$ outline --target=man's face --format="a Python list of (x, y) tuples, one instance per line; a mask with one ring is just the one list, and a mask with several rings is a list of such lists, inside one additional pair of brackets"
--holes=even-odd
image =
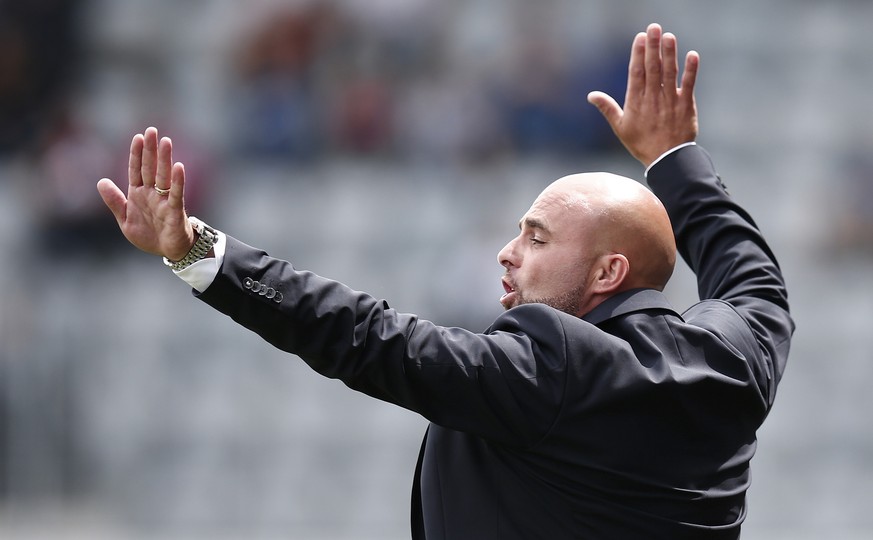
[(505, 292), (500, 301), (505, 309), (528, 303), (542, 303), (579, 317), (591, 280), (590, 271), (596, 255), (588, 241), (592, 236), (592, 220), (583, 201), (570, 202), (560, 191), (548, 190), (540, 195), (520, 221), (520, 233), (499, 252), (498, 261), (507, 270), (502, 280)]

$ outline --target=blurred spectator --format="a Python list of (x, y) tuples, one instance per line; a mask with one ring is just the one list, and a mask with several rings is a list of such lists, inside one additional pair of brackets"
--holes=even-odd
[(240, 117), (241, 135), (244, 149), (258, 157), (309, 160), (322, 150), (324, 145), (324, 100), (316, 83), (317, 59), (324, 35), (332, 17), (331, 7), (317, 4), (284, 10), (269, 17), (243, 47), (239, 64), (241, 83), (241, 103), (237, 113)]
[(111, 229), (114, 219), (107, 212), (99, 197), (95, 197), (94, 190), (95, 180), (105, 176), (119, 177), (126, 172), (123, 164), (118, 163), (118, 152), (99, 137), (78, 123), (69, 111), (62, 111), (53, 122), (50, 130), (46, 132), (39, 155), (38, 180), (30, 186), (36, 195), (42, 246), (53, 255), (66, 255), (104, 253), (115, 246), (120, 246), (121, 237)]
[(519, 154), (544, 154), (572, 157), (582, 152), (606, 150), (619, 147), (608, 125), (594, 108), (588, 105), (586, 99), (589, 91), (599, 90), (618, 96), (623, 95), (627, 68), (623, 49), (602, 49), (590, 60), (580, 52), (574, 55), (544, 31), (533, 28), (519, 32), (517, 58), (502, 95), (501, 104), (502, 115), (514, 148)]
[(47, 120), (46, 113), (59, 98), (63, 98), (64, 89), (74, 73), (79, 55), (79, 41), (76, 29), (76, 16), (80, 0), (0, 0), (0, 155), (28, 148), (37, 139)]
[(372, 75), (374, 67), (383, 76), (401, 82), (427, 73), (431, 65), (430, 61), (438, 44), (439, 33), (445, 30), (446, 14), (452, 2), (441, 3), (428, 0), (370, 0), (363, 2), (356, 0), (337, 0), (337, 5), (341, 8), (350, 28), (354, 47), (345, 53), (359, 57), (356, 62), (359, 69), (364, 62)]
[(860, 153), (845, 160), (846, 174), (844, 200), (838, 202), (833, 207), (842, 209), (835, 218), (836, 226), (836, 239), (833, 247), (840, 253), (851, 255), (873, 256), (873, 159), (867, 154)]
[(459, 161), (469, 163), (480, 163), (498, 155), (506, 146), (506, 138), (501, 129), (497, 108), (489, 98), (487, 82), (478, 76), (443, 75), (438, 72), (428, 77), (423, 77), (407, 88), (398, 111), (398, 141), (403, 154), (415, 160), (437, 162)]
[(341, 150), (357, 154), (380, 154), (390, 149), (393, 138), (393, 115), (394, 101), (390, 87), (384, 79), (377, 77), (362, 77), (347, 84), (339, 94), (339, 102), (335, 104), (337, 113), (335, 119), (336, 124), (335, 129), (336, 142)]

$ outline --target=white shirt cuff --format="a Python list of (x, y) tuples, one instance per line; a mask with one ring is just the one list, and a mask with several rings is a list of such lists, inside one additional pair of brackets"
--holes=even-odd
[(216, 242), (213, 247), (214, 257), (199, 260), (182, 270), (174, 271), (175, 275), (177, 276), (199, 292), (204, 292), (214, 280), (218, 273), (222, 263), (226, 247), (226, 236), (218, 230)]
[(696, 145), (695, 141), (685, 143), (681, 144), (671, 149), (664, 153), (651, 163), (645, 170), (645, 177), (651, 169), (651, 168), (667, 156), (676, 151), (687, 146)]

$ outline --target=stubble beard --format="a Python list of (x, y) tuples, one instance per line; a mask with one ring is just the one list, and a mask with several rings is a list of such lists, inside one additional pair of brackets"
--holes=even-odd
[(519, 294), (518, 300), (511, 307), (526, 304), (533, 304), (537, 303), (546, 305), (558, 310), (574, 316), (579, 316), (582, 307), (583, 297), (585, 289), (582, 285), (567, 292), (555, 296), (539, 298), (528, 298), (523, 294)]

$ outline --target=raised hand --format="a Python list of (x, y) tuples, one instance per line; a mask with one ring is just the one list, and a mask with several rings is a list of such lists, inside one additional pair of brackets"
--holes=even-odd
[(181, 260), (192, 246), (195, 240), (193, 228), (188, 222), (184, 206), (185, 169), (182, 163), (172, 163), (172, 141), (166, 137), (159, 140), (157, 129), (150, 127), (142, 134), (135, 135), (131, 142), (128, 173), (129, 183), (127, 196), (108, 178), (101, 179), (97, 185), (100, 195), (115, 217), (124, 236), (136, 247), (146, 252), (163, 256), (171, 260)]
[(621, 142), (635, 158), (647, 166), (667, 151), (681, 144), (695, 140), (698, 132), (697, 110), (694, 95), (694, 87), (699, 64), (699, 55), (692, 50), (686, 56), (681, 82), (677, 88), (678, 66), (676, 37), (670, 33), (663, 33), (659, 24), (649, 24), (646, 33), (638, 33), (633, 42), (628, 73), (628, 83), (624, 107), (620, 107), (614, 98), (602, 92), (596, 91), (588, 94), (588, 101), (597, 107), (606, 119)]

